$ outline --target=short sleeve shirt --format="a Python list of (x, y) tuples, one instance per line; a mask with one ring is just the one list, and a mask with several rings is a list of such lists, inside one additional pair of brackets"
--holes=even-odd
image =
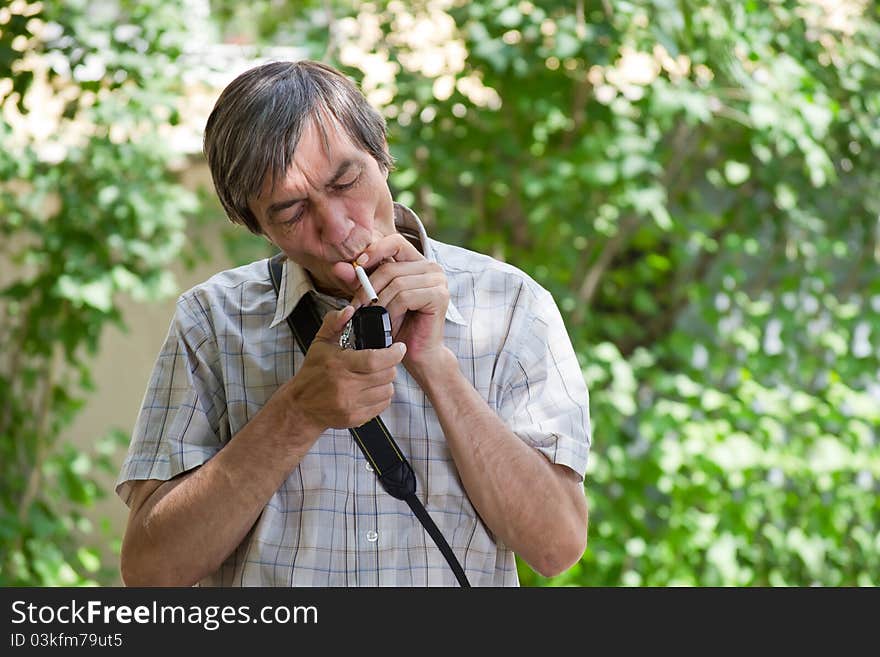
[[(303, 294), (315, 294), (321, 308), (340, 307), (346, 302), (316, 292), (307, 271), (288, 259), (277, 296), (268, 273), (266, 259), (218, 274), (181, 295), (166, 339), (158, 356), (117, 482), (117, 492), (128, 504), (133, 480), (167, 480), (198, 467), (218, 453), (260, 410), (277, 389), (300, 369), (304, 358), (285, 320)], [(386, 494), (347, 430), (327, 429), (271, 498), (248, 535), (217, 571), (199, 582), (204, 586), (456, 586), (456, 579), (438, 548), (405, 503)], [(430, 239), (413, 211), (396, 204), (396, 225), (430, 259), (442, 265), (451, 295), (445, 323), (445, 344), (457, 355), (461, 372), (515, 435), (552, 462), (569, 468), (584, 478), (591, 436), (587, 389), (574, 351), (553, 297), (524, 272), (490, 257)], [(476, 512), (460, 480), (437, 415), (425, 393), (401, 365), (398, 369), (392, 403), (381, 416), (416, 474), (418, 496), (452, 548), (473, 586), (517, 586), (518, 582), (514, 552), (495, 538)]]

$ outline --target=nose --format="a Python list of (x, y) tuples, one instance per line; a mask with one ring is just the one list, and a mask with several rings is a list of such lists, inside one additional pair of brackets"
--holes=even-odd
[(324, 198), (318, 209), (318, 231), (322, 241), (334, 246), (338, 246), (344, 242), (355, 224), (349, 216), (344, 202), (340, 198)]

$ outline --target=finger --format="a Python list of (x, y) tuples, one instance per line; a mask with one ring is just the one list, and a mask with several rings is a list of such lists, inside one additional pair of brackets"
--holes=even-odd
[(356, 261), (367, 269), (390, 257), (395, 261), (410, 261), (425, 260), (424, 256), (404, 237), (398, 232), (371, 243)]
[[(395, 277), (378, 291), (379, 304), (387, 308), (395, 297), (412, 290), (435, 290), (439, 300), (447, 293), (446, 281), (444, 276), (436, 274), (432, 273)], [(408, 308), (409, 311), (416, 308)]]
[(359, 414), (362, 419), (350, 426), (354, 427), (361, 426), (371, 419), (378, 416), (390, 406), (390, 399), (387, 399), (382, 402), (366, 408), (362, 410)]
[(394, 388), (392, 383), (387, 383), (363, 391), (357, 398), (357, 408), (361, 408), (370, 407), (390, 400), (393, 396)]
[(396, 367), (390, 367), (385, 369), (365, 374), (360, 373), (356, 375), (362, 377), (361, 382), (361, 388), (365, 390), (374, 387), (386, 385), (394, 381), (397, 373)]
[(387, 292), (388, 288), (380, 296), (380, 304), (384, 306), (393, 319), (409, 311), (416, 311), (428, 314), (445, 312), (448, 305), (448, 290), (444, 287), (432, 286), (428, 287)]
[(346, 324), (354, 314), (354, 309), (350, 304), (341, 310), (327, 312), (315, 336), (314, 340), (318, 340), (338, 344), (339, 338)]
[(368, 373), (355, 372), (348, 374), (346, 380), (339, 388), (341, 397), (345, 399), (352, 399), (357, 400), (363, 395), (365, 391), (384, 386), (394, 381), (396, 377), (396, 367), (392, 367)]
[(396, 343), (387, 348), (381, 349), (345, 350), (341, 355), (350, 371), (358, 373), (370, 374), (393, 367), (401, 362), (406, 352), (406, 346), (402, 343)]
[(389, 285), (394, 284), (398, 285), (400, 289), (420, 287), (430, 287), (436, 285), (446, 286), (446, 275), (438, 264), (425, 260), (421, 261), (406, 261), (383, 264), (370, 275), (371, 282), (376, 292), (380, 292)]

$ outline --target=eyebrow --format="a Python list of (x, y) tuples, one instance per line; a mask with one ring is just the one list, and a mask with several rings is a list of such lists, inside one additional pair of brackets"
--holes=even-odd
[(354, 160), (350, 159), (345, 159), (340, 165), (331, 179), (326, 186), (332, 186), (336, 184), (348, 171), (351, 167), (356, 165), (358, 163)]
[[(267, 215), (270, 219), (280, 212), (293, 206), (302, 201), (306, 200), (304, 197), (286, 199), (279, 201), (270, 205), (267, 210)], [(352, 167), (358, 164), (357, 160), (347, 159), (342, 161), (325, 187), (331, 187), (337, 183)]]

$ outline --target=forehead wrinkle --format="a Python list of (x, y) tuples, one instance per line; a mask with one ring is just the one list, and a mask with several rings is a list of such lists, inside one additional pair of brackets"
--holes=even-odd
[[(314, 177), (322, 172), (316, 172), (315, 176), (309, 176), (308, 172), (314, 168), (312, 162), (302, 160), (304, 149), (302, 148), (303, 142), (312, 136), (309, 132), (316, 130), (321, 134), (321, 147), (320, 151), (329, 163), (331, 149), (324, 130), (314, 125), (314, 120), (305, 126), (298, 142), (296, 150), (285, 172), (268, 176), (260, 192), (258, 198), (270, 203), (277, 197), (285, 197), (306, 196), (309, 189), (317, 191), (322, 187), (319, 180)], [(313, 151), (309, 157), (314, 157)]]
[[(336, 119), (326, 113), (321, 113), (327, 120), (322, 122), (316, 118), (311, 119), (304, 128), (303, 136), (300, 140), (300, 145), (307, 135), (312, 138), (319, 137), (319, 151), (323, 159), (318, 162), (319, 166), (315, 166), (315, 159), (321, 157), (313, 150), (308, 154), (313, 158), (311, 162), (301, 160), (302, 148), (294, 157), (292, 163), (306, 180), (309, 186), (316, 191), (322, 190), (338, 172), (339, 167), (346, 161), (353, 163), (357, 159), (354, 154), (346, 155), (347, 147), (353, 145), (350, 138)], [(334, 155), (340, 157), (339, 161), (334, 161)]]
[[(267, 207), (275, 202), (291, 198), (306, 197), (310, 190), (320, 192), (329, 178), (336, 172), (332, 158), (335, 144), (344, 146), (352, 141), (336, 118), (325, 108), (318, 106), (315, 110), (315, 114), (305, 122), (287, 172), (276, 176), (268, 176), (257, 198)], [(312, 166), (317, 153), (314, 149), (309, 152), (312, 162), (302, 160), (303, 142), (308, 139), (317, 139), (319, 147), (318, 151), (324, 158), (319, 167)], [(295, 170), (297, 179), (290, 180)], [(309, 171), (315, 172), (310, 176)]]

